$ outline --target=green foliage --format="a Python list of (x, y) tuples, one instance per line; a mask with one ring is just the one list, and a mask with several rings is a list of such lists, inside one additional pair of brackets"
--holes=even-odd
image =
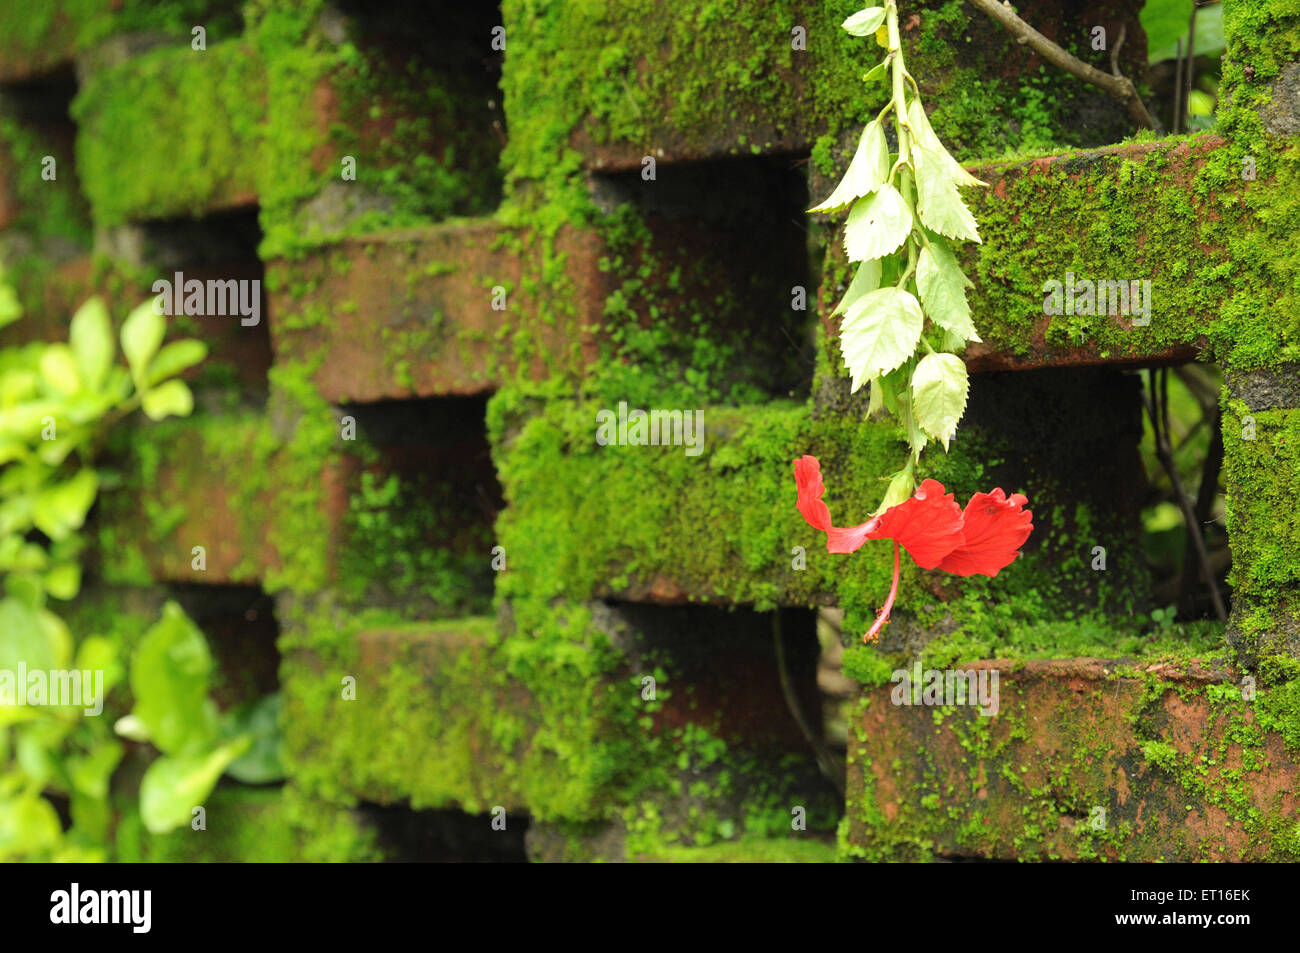
[[(104, 303), (92, 298), (71, 320), (68, 343), (40, 343), (0, 350), (0, 572), (5, 590), (0, 602), (0, 860), (93, 861), (107, 859), (110, 819), (109, 782), (125, 750), (105, 718), (104, 696), (126, 676), (123, 644), (113, 635), (82, 633), (77, 639), (47, 600), (73, 600), (81, 589), (81, 530), (102, 482), (92, 463), (107, 426), (141, 406), (154, 419), (188, 411), (193, 404), (187, 385), (171, 376), (205, 356), (200, 341), (179, 341), (160, 349), (166, 325), (148, 301), (124, 321), (119, 339), (129, 367), (118, 365), (111, 321)], [(166, 831), (186, 821), (223, 772), (258, 740), (263, 764), (244, 769), (267, 778), (265, 725), (235, 718), (221, 722), (207, 693), (211, 661), (204, 638), (177, 606), (168, 604), (160, 621), (146, 634), (129, 662), (135, 712), (119, 723), (119, 733), (136, 741), (151, 740), (164, 754), (150, 765), (141, 783), (141, 814), (150, 831)], [(11, 289), (0, 283), (0, 314), (6, 323), (22, 314)], [(48, 796), (66, 797), (72, 822), (67, 830)]]
[[(982, 184), (967, 173), (945, 149), (929, 124), (916, 83), (904, 66), (895, 0), (888, 0), (883, 7), (869, 7), (844, 20), (843, 29), (855, 36), (873, 35), (889, 53), (864, 79), (869, 84), (888, 70), (892, 80), (891, 99), (865, 129), (849, 169), (829, 199), (811, 211), (831, 211), (853, 204), (844, 230), (848, 261), (862, 263), (835, 313), (842, 313), (841, 346), (854, 391), (871, 381), (871, 413), (882, 405), (898, 416), (912, 454), (891, 480), (890, 488), (878, 511), (912, 494), (914, 467), (929, 440), (939, 440), (946, 450), (966, 406), (968, 386), (965, 364), (953, 353), (937, 353), (922, 334), (926, 317), (942, 332), (945, 351), (958, 351), (969, 341), (980, 341), (971, 321), (965, 290), (970, 286), (946, 240), (979, 242), (975, 219), (961, 197), (959, 186)], [(899, 153), (889, 153), (882, 121), (893, 112)], [(886, 273), (894, 283), (880, 288)]]

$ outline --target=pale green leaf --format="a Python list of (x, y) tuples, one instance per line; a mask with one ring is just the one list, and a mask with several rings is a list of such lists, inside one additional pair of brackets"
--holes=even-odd
[(914, 474), (911, 466), (907, 466), (893, 474), (882, 502), (872, 515), (878, 515), (893, 506), (901, 504), (913, 495), (915, 488)]
[(139, 387), (150, 362), (159, 349), (165, 333), (165, 318), (154, 310), (155, 299), (150, 299), (132, 311), (123, 324), (121, 331), (121, 344), (133, 377)]
[(863, 296), (846, 314), (841, 327), (841, 348), (845, 365), (852, 376), (852, 390), (856, 391), (867, 380), (895, 369), (911, 357), (919, 340), (923, 323), (921, 306), (914, 296), (902, 289), (886, 287)]
[(74, 395), (81, 390), (81, 380), (72, 351), (65, 345), (56, 343), (47, 346), (40, 358), (40, 369), (42, 377), (48, 386), (63, 395)]
[[(1177, 40), (1183, 39), (1182, 54), (1187, 54), (1187, 41), (1194, 0), (1147, 0), (1139, 14), (1139, 19), (1147, 39), (1149, 65), (1176, 56)], [(1198, 33), (1197, 40), (1199, 49), (1202, 14), (1198, 12), (1197, 19)]]
[(875, 33), (885, 21), (886, 13), (884, 7), (869, 7), (855, 13), (847, 18), (842, 24), (842, 28), (854, 36), (867, 36)]
[(167, 603), (159, 622), (149, 629), (133, 653), (130, 668), (130, 683), (135, 702), (133, 713), (144, 725), (150, 740), (165, 753), (186, 753), (201, 749), (216, 738), (216, 711), (207, 696), (209, 676), (213, 665), (207, 644), (202, 634), (176, 603)]
[(913, 374), (911, 385), (913, 411), (917, 425), (928, 435), (941, 441), (946, 449), (966, 406), (968, 391), (968, 378), (965, 364), (955, 355), (944, 353), (931, 353), (922, 358)]
[(917, 211), (922, 222), (933, 231), (956, 240), (980, 242), (975, 219), (963, 200), (951, 173), (928, 149), (913, 149), (917, 183)]
[(164, 383), (160, 386), (144, 393), (142, 400), (142, 410), (152, 420), (160, 420), (169, 415), (183, 417), (189, 415), (193, 408), (193, 398), (189, 387), (182, 381), (174, 379)]
[(184, 339), (169, 343), (163, 347), (149, 365), (148, 382), (150, 386), (156, 385), (202, 361), (207, 356), (207, 345), (196, 339)]
[(201, 806), (228, 765), (245, 752), (253, 740), (249, 737), (241, 737), (205, 753), (181, 756), (163, 756), (154, 761), (145, 772), (140, 785), (140, 813), (146, 827), (153, 834), (165, 833), (189, 822), (194, 808)]
[[(925, 150), (936, 163), (948, 173), (948, 178), (962, 186), (986, 186), (987, 184), (969, 173), (950, 154), (935, 134), (929, 122), (923, 106), (919, 99), (914, 98), (908, 105), (906, 111), (908, 126), (912, 131), (916, 140), (916, 145)], [(915, 162), (915, 152), (913, 156)]]
[(879, 288), (882, 271), (882, 262), (878, 259), (864, 261), (859, 265), (843, 298), (831, 314), (836, 315), (843, 314), (858, 300), (865, 295)]
[(75, 598), (79, 591), (81, 580), (81, 566), (75, 562), (66, 562), (55, 565), (45, 576), (45, 587), (50, 596), (66, 601)]
[(847, 171), (829, 198), (819, 205), (812, 208), (809, 212), (831, 212), (847, 206), (857, 198), (867, 195), (887, 181), (890, 169), (888, 145), (879, 121), (872, 121), (864, 129), (856, 151)]
[(38, 494), (32, 509), (32, 519), (35, 526), (54, 541), (62, 540), (81, 527), (98, 491), (98, 477), (94, 470), (86, 468), (79, 471), (70, 479), (56, 486), (44, 489)]
[(970, 310), (966, 297), (966, 289), (970, 284), (951, 251), (940, 240), (935, 240), (921, 250), (916, 271), (918, 289), (921, 302), (929, 318), (940, 327), (960, 338), (962, 344), (968, 341), (980, 341), (970, 317)]
[(855, 203), (848, 217), (845, 234), (845, 247), (850, 262), (882, 258), (900, 248), (912, 230), (913, 216), (907, 202), (892, 184), (885, 184), (870, 195), (860, 199)]
[(97, 391), (103, 384), (113, 360), (115, 346), (109, 314), (103, 300), (93, 296), (81, 306), (71, 320), (69, 341), (83, 384), (88, 390)]

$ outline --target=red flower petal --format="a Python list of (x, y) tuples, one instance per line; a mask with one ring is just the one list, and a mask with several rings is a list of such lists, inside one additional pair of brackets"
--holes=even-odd
[(878, 519), (878, 525), (868, 538), (891, 538), (903, 546), (921, 568), (933, 569), (954, 551), (963, 545), (964, 539), (962, 512), (951, 494), (946, 494), (942, 484), (932, 479), (925, 479), (911, 498), (885, 511)]
[(976, 493), (971, 499), (964, 511), (965, 543), (949, 554), (938, 566), (942, 570), (962, 576), (977, 574), (995, 576), (1019, 555), (1018, 551), (1032, 531), (1032, 512), (1023, 508), (1028, 499), (1020, 494), (1014, 494), (1008, 499), (1000, 487), (989, 493)]
[(865, 541), (876, 524), (875, 520), (850, 528), (839, 528), (832, 525), (829, 510), (822, 498), (824, 487), (818, 459), (810, 455), (805, 455), (793, 462), (798, 493), (797, 508), (811, 526), (828, 533), (827, 548), (829, 553), (846, 554), (856, 551)]
[(814, 528), (827, 532), (831, 527), (831, 519), (828, 508), (821, 498), (825, 490), (818, 459), (810, 455), (805, 455), (793, 462), (798, 495), (797, 507), (807, 522)]

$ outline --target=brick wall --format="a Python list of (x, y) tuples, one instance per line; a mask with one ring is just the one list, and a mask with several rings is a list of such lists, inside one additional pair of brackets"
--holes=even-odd
[[(0, 18), (0, 248), (30, 316), (21, 333), (61, 337), (76, 303), (100, 292), (122, 317), (160, 277), (260, 281), (257, 324), (214, 313), (174, 318), (174, 333), (202, 335), (213, 353), (191, 376), (198, 403), (192, 418), (118, 427), (109, 448), (121, 478), (96, 508), (92, 579), (78, 617), (149, 616), (165, 593), (179, 597), (215, 645), (225, 703), (279, 689), (289, 779), (282, 788), (223, 784), (208, 803), (209, 833), (118, 834), (123, 857), (786, 860), (957, 858), (1295, 859), (1300, 733), (1300, 546), (1292, 502), (1300, 486), (1294, 236), (1296, 20), (1274, 3), (1230, 7), (1218, 132), (1116, 144), (1131, 132), (1123, 110), (1043, 64), (961, 2), (905, 3), (905, 43), (937, 131), (992, 187), (972, 197), (984, 244), (967, 253), (980, 344), (967, 351), (972, 401), (953, 449), (925, 464), (960, 499), (997, 485), (1029, 495), (1036, 528), (1021, 560), (993, 581), (905, 569), (896, 613), (878, 648), (858, 643), (890, 584), (886, 554), (828, 555), (795, 511), (790, 461), (819, 455), (837, 514), (867, 514), (902, 454), (899, 431), (848, 391), (832, 311), (848, 276), (834, 223), (803, 212), (834, 183), (865, 119), (884, 102), (859, 83), (872, 52), (839, 30), (850, 0), (435, 3), (265, 0), (150, 4), (63, 2), (36, 17), (14, 3)], [(1177, 645), (1146, 637), (1153, 586), (1142, 556), (1141, 386), (1133, 371), (1195, 360), (1222, 367), (1224, 468), (1233, 559), (1230, 624), (1179, 628)], [(1153, 280), (1153, 319), (1043, 315), (1041, 285), (1068, 272)], [(1135, 3), (1036, 0), (1020, 13), (1083, 57), (1092, 25), (1128, 31), (1120, 66), (1140, 78), (1146, 56)], [(1000, 672), (1000, 712), (891, 704), (892, 673), (922, 667)], [(621, 407), (700, 413), (703, 448), (598, 445), (597, 414)]]

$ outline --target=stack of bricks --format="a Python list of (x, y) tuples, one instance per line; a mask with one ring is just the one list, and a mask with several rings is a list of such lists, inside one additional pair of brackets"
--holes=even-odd
[[(1218, 133), (1118, 143), (1132, 132), (1123, 109), (1043, 64), (963, 2), (903, 3), (904, 43), (938, 133), (990, 187), (972, 196), (983, 242), (965, 260), (980, 343), (966, 351), (972, 398), (957, 441), (925, 467), (961, 499), (996, 485), (1028, 494), (1036, 528), (1022, 558), (992, 581), (905, 569), (894, 619), (876, 648), (856, 644), (890, 585), (885, 548), (831, 557), (795, 511), (791, 460), (818, 455), (840, 519), (864, 520), (905, 450), (895, 423), (868, 419), (841, 366), (834, 309), (848, 275), (836, 225), (804, 212), (841, 174), (859, 130), (887, 93), (861, 83), (876, 50), (838, 30), (853, 0), (466, 4), (276, 0), (92, 4), (59, 0), (34, 24), (17, 3), (0, 18), (0, 247), (29, 314), (21, 333), (60, 338), (79, 300), (104, 293), (120, 318), (161, 279), (233, 280), (261, 290), (253, 308), (173, 317), (171, 333), (203, 336), (212, 356), (191, 374), (197, 408), (191, 418), (118, 427), (111, 448), (122, 479), (96, 507), (93, 580), (75, 614), (83, 627), (134, 614), (146, 622), (166, 594), (182, 599), (213, 641), (228, 702), (279, 690), (287, 781), (265, 789), (223, 782), (207, 804), (208, 831), (118, 838), (123, 856), (246, 859), (496, 858), (641, 860), (1034, 858), (1235, 859), (1300, 857), (1300, 531), (1293, 517), (1300, 488), (1300, 331), (1293, 300), (1299, 22), (1280, 0), (1230, 4)], [(1151, 603), (1141, 551), (1140, 369), (1191, 360), (1220, 364), (1233, 594), (1230, 625), (1177, 659), (1062, 649), (1080, 615), (1102, 639), (1130, 643)], [(1146, 59), (1135, 3), (1038, 1), (1021, 14), (1084, 58), (1093, 26), (1128, 31), (1120, 67), (1139, 77)], [(1000, 672), (998, 712), (895, 704), (893, 673), (913, 667)], [(1151, 279), (1151, 315), (1044, 315), (1042, 286), (1066, 275)], [(672, 446), (599, 439), (601, 423), (641, 409), (697, 427)], [(847, 737), (826, 730), (818, 673), (838, 652), (819, 632), (845, 638)], [(1042, 157), (986, 162), (1019, 149)]]

